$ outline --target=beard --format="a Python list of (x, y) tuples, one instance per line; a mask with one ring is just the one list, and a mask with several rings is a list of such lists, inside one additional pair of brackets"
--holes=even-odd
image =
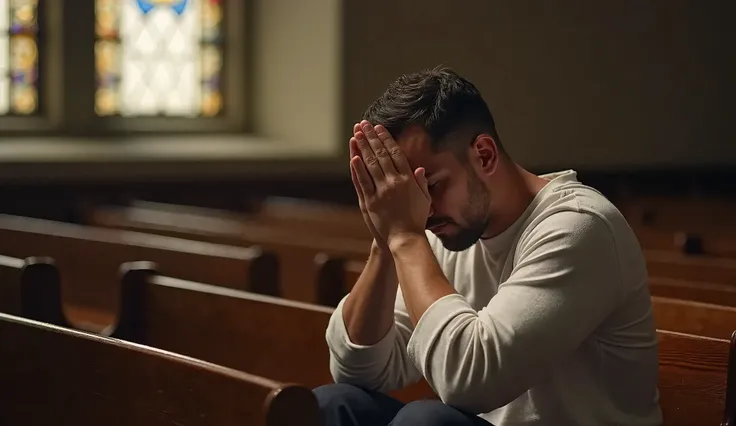
[(435, 217), (428, 221), (427, 228), (439, 224), (446, 224), (458, 230), (451, 234), (442, 234), (436, 235), (443, 245), (447, 250), (459, 252), (468, 249), (480, 239), (485, 232), (490, 221), (490, 206), (491, 196), (488, 190), (472, 170), (468, 170), (468, 189), (469, 199), (467, 204), (461, 213), (461, 216), (465, 225), (461, 225), (450, 218)]

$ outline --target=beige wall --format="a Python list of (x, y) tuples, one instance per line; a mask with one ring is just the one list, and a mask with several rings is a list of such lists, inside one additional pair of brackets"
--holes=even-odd
[(269, 138), (277, 142), (329, 149), (334, 149), (339, 133), (342, 114), (340, 91), (342, 75), (341, 1), (337, 0), (296, 1), (292, 0), (254, 0), (251, 8), (253, 28), (252, 52), (253, 74), (252, 130), (259, 136)]
[(473, 81), (485, 95), (497, 119), (500, 134), (511, 153), (526, 166), (542, 170), (563, 167), (591, 168), (648, 167), (671, 161), (680, 166), (725, 162), (736, 166), (736, 144), (727, 122), (734, 114), (734, 31), (733, 19), (736, 3), (731, 0), (522, 1), (458, 0), (369, 1), (344, 0), (345, 76), (343, 136), (348, 134), (351, 124), (396, 75), (441, 63), (449, 65)]

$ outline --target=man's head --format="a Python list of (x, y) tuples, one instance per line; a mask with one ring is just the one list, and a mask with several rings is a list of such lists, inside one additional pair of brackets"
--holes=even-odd
[(503, 152), (489, 108), (474, 85), (447, 68), (436, 68), (402, 76), (396, 80), (366, 111), (363, 118), (375, 125), (380, 123), (391, 133), (402, 148), (413, 168), (425, 167), (432, 201), (432, 209), (426, 227), (436, 234), (448, 250), (461, 251), (471, 246), (485, 233), (492, 219), (491, 204), (491, 178), (496, 170)]

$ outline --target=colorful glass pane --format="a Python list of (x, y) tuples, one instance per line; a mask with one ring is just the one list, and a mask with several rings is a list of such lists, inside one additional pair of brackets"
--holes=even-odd
[(97, 83), (96, 110), (99, 115), (144, 116), (217, 116), (222, 110), (221, 76), (223, 59), (222, 48), (222, 5), (220, 0), (96, 0), (96, 26), (97, 42), (95, 47)]
[(29, 115), (38, 111), (38, 89), (37, 85), (39, 56), (37, 38), (38, 31), (37, 14), (37, 0), (0, 0), (0, 114), (7, 115)]

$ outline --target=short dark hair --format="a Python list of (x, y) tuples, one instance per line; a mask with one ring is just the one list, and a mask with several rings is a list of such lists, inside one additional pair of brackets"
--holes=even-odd
[[(475, 137), (481, 134), (488, 134), (494, 139), (500, 151), (504, 152), (496, 130), (494, 119), (487, 104), (476, 87), (470, 82), (452, 70), (444, 67), (437, 67), (401, 76), (391, 84), (386, 91), (371, 104), (365, 112), (363, 118), (374, 124), (381, 124), (396, 138), (410, 125), (420, 125), (429, 134), (432, 150), (437, 151), (448, 149), (457, 154), (464, 152)], [(451, 146), (454, 140), (456, 146)]]

